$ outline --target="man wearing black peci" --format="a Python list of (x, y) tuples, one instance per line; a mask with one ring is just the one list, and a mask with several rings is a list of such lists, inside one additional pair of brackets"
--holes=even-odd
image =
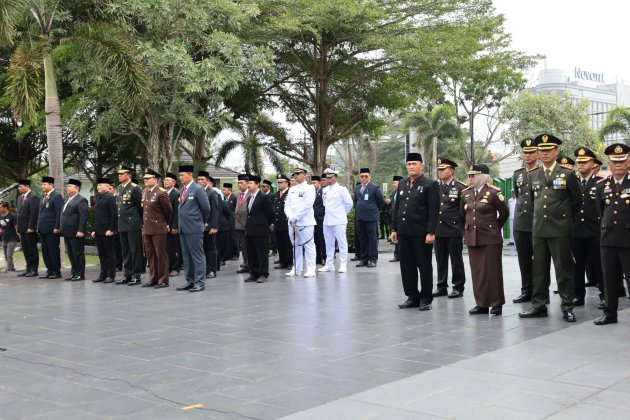
[(36, 231), (40, 204), (40, 198), (31, 191), (31, 180), (18, 180), (18, 190), (20, 194), (17, 199), (17, 231), (19, 235), (22, 249), (26, 263), (26, 270), (17, 276), (24, 277), (38, 277), (39, 253), (37, 247), (37, 235)]
[(260, 177), (253, 175), (249, 175), (248, 188), (250, 195), (247, 202), (246, 241), (248, 249), (248, 258), (250, 270), (250, 276), (243, 281), (247, 282), (267, 283), (269, 274), (269, 227), (273, 221), (273, 210), (270, 197), (259, 189), (260, 181)]
[(107, 178), (97, 178), (97, 195), (94, 216), (94, 230), (91, 236), (95, 237), (98, 254), (100, 262), (100, 272), (99, 277), (93, 280), (93, 282), (113, 283), (115, 281), (116, 265), (115, 242), (116, 238), (113, 234), (116, 232), (118, 219), (117, 212), (116, 199), (109, 192), (109, 188), (112, 182)]
[(65, 280), (74, 281), (80, 281), (85, 280), (85, 264), (84, 239), (87, 232), (88, 202), (86, 198), (80, 195), (81, 181), (74, 179), (69, 179), (66, 189), (67, 198), (62, 209), (61, 218), (60, 231), (61, 235), (64, 239), (66, 249), (71, 265), (71, 275)]

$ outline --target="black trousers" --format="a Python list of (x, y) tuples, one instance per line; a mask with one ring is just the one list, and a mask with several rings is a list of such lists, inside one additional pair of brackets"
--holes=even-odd
[(605, 300), (604, 314), (617, 317), (620, 284), (624, 276), (630, 288), (630, 248), (624, 248), (601, 246), (601, 257), (603, 272)]
[[(245, 230), (235, 230), (235, 233), (237, 237), (237, 240), (238, 248), (242, 254), (243, 258), (243, 264), (246, 268), (247, 267), (249, 266), (248, 261), (248, 254), (247, 250)], [(238, 253), (235, 255), (238, 256)]]
[(270, 248), (273, 253), (277, 253), (277, 244), (275, 236), (272, 231), (271, 233), (270, 231)]
[(217, 269), (217, 255), (216, 238), (216, 234), (211, 236), (207, 230), (203, 237), (203, 243), (204, 251), (206, 259), (206, 275), (212, 272), (216, 273)]
[(70, 237), (65, 237), (64, 240), (66, 248), (67, 253), (71, 264), (71, 275), (74, 276), (85, 277), (85, 266), (84, 243), (84, 238)]
[(592, 281), (596, 283), (600, 289), (600, 299), (604, 298), (603, 276), (600, 249), (600, 236), (592, 237), (573, 237), (573, 254), (575, 259), (574, 278), (573, 276), (575, 293), (574, 294), (575, 298), (584, 299), (586, 293), (585, 280), (586, 266), (590, 263), (591, 271), (593, 276)]
[(44, 263), (47, 269), (47, 274), (52, 275), (61, 273), (60, 244), (60, 236), (52, 233), (48, 233), (46, 234), (40, 234), (41, 247)]
[(527, 232), (514, 230), (514, 239), (518, 257), (518, 262), (521, 275), (521, 293), (531, 296), (533, 292), (532, 279), (533, 271), (532, 267), (533, 259), (533, 245), (532, 232)]
[(114, 244), (116, 259), (116, 264), (117, 270), (123, 266), (122, 250), (121, 245), (120, 237), (118, 233), (117, 232), (114, 236)]
[(37, 247), (37, 234), (33, 232), (34, 233), (29, 233), (21, 234), (20, 240), (21, 242), (21, 247), (25, 258), (26, 266), (26, 271), (32, 271), (37, 272), (39, 263), (39, 253)]
[(267, 237), (246, 236), (246, 242), (248, 258), (248, 264), (251, 276), (256, 278), (269, 276), (269, 242)]
[(277, 229), (274, 233), (276, 240), (278, 251), (278, 255), (281, 266), (291, 266), (293, 263), (293, 250), (288, 230), (277, 231)]
[(361, 259), (361, 249), (359, 237), (359, 232), (358, 234), (359, 229), (358, 225), (358, 221), (355, 220), (355, 233), (354, 237), (355, 253), (355, 258)]
[(361, 253), (361, 261), (366, 263), (370, 261), (377, 262), (378, 258), (378, 250), (377, 221), (358, 221), (358, 231)]
[(435, 237), (435, 254), (437, 266), (437, 290), (446, 290), (448, 287), (448, 274), (449, 268), (448, 264), (450, 256), (452, 271), (452, 283), (454, 291), (463, 292), (465, 287), (465, 272), (463, 260), (463, 237)]
[(229, 259), (234, 258), (238, 258), (239, 256), (239, 247), (238, 236), (233, 226), (230, 227), (229, 240), (229, 247), (230, 251), (228, 260)]
[(380, 234), (380, 238), (382, 239), (386, 239), (390, 235), (389, 226), (385, 221), (381, 221), (379, 225)]
[(139, 231), (132, 231), (130, 232), (119, 232), (119, 235), (123, 259), (124, 277), (129, 278), (135, 276), (140, 276), (145, 269), (145, 260), (142, 252), (141, 235)]
[(179, 239), (179, 235), (174, 235), (170, 233), (167, 233), (166, 238), (167, 251), (169, 262), (169, 271), (175, 271), (179, 272), (182, 268), (183, 262), (181, 255), (181, 243)]
[(321, 222), (318, 221), (314, 228), (314, 238), (316, 250), (316, 264), (321, 264), (325, 263), (326, 259), (326, 247), (323, 230), (323, 221)]
[[(230, 235), (229, 229), (225, 231), (219, 231), (216, 236), (217, 254), (217, 258), (218, 262), (224, 262), (231, 258)], [(217, 271), (221, 270), (220, 269), (220, 264), (217, 265)]]
[[(425, 244), (425, 236), (419, 236), (403, 235), (399, 234), (397, 237), (400, 245), (400, 267), (404, 293), (409, 299), (426, 303), (432, 302), (433, 273), (432, 264), (432, 254), (433, 244)], [(421, 288), (418, 292), (418, 271), (420, 274), (420, 284)]]
[(96, 235), (95, 237), (98, 254), (100, 262), (100, 273), (99, 278), (102, 279), (108, 278), (115, 279), (116, 271), (115, 236)]

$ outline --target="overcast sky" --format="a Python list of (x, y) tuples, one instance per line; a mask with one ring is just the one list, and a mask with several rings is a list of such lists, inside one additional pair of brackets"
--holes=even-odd
[[(630, 55), (627, 51), (627, 46), (630, 23), (629, 19), (630, 3), (620, 0), (574, 1), (562, 0), (493, 0), (498, 13), (503, 13), (506, 18), (505, 28), (507, 32), (512, 34), (513, 48), (530, 53), (545, 54), (548, 68), (563, 68), (571, 77), (574, 67), (579, 67), (584, 70), (596, 73), (604, 73), (604, 83), (615, 83), (617, 77), (624, 80), (626, 84), (630, 84)], [(537, 71), (532, 74), (537, 77)]]

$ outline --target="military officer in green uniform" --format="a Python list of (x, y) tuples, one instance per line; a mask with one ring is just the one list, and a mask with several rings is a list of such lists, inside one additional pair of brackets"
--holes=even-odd
[(611, 172), (610, 176), (598, 182), (596, 189), (597, 198), (596, 203), (601, 219), (600, 230), (601, 234), (600, 245), (604, 284), (605, 303), (603, 316), (593, 322), (597, 325), (605, 325), (617, 322), (617, 314), (620, 283), (625, 275), (626, 282), (630, 282), (630, 235), (628, 235), (628, 225), (630, 218), (630, 178), (628, 171), (630, 164), (629, 156), (630, 147), (620, 143), (615, 143), (607, 147), (604, 152), (609, 158), (608, 166)]
[(126, 166), (122, 166), (118, 171), (119, 184), (117, 188), (117, 194), (116, 198), (118, 210), (118, 229), (123, 259), (124, 275), (121, 280), (116, 281), (117, 284), (137, 285), (141, 284), (141, 274), (143, 270), (144, 261), (142, 253), (141, 242), (142, 218), (142, 193), (138, 185), (132, 181), (132, 176), (133, 168)]
[(532, 305), (530, 309), (518, 315), (523, 318), (546, 317), (549, 300), (549, 276), (551, 259), (553, 259), (559, 293), (562, 301), (561, 306), (565, 322), (576, 322), (573, 310), (574, 285), (573, 280), (574, 262), (572, 252), (572, 221), (580, 209), (582, 202), (582, 191), (577, 178), (573, 172), (561, 166), (556, 161), (561, 140), (550, 134), (542, 134), (536, 137), (542, 166), (530, 172), (530, 193), (534, 203), (533, 234), (533, 288)]
[(532, 298), (532, 266), (533, 248), (532, 231), (534, 207), (530, 192), (530, 182), (529, 173), (539, 167), (537, 162), (539, 155), (537, 145), (535, 140), (531, 138), (525, 138), (520, 144), (522, 151), (522, 156), (524, 167), (519, 169), (514, 172), (513, 179), (514, 190), (516, 201), (514, 219), (514, 237), (517, 253), (519, 266), (521, 274), (521, 293), (517, 298), (513, 299), (514, 303), (530, 302)]

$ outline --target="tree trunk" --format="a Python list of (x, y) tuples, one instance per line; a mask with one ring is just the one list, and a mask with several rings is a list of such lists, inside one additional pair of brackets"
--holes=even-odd
[(45, 111), (46, 127), (48, 150), (49, 173), (55, 180), (55, 189), (63, 194), (63, 157), (62, 136), (60, 106), (51, 54), (46, 54), (43, 59), (45, 75)]

